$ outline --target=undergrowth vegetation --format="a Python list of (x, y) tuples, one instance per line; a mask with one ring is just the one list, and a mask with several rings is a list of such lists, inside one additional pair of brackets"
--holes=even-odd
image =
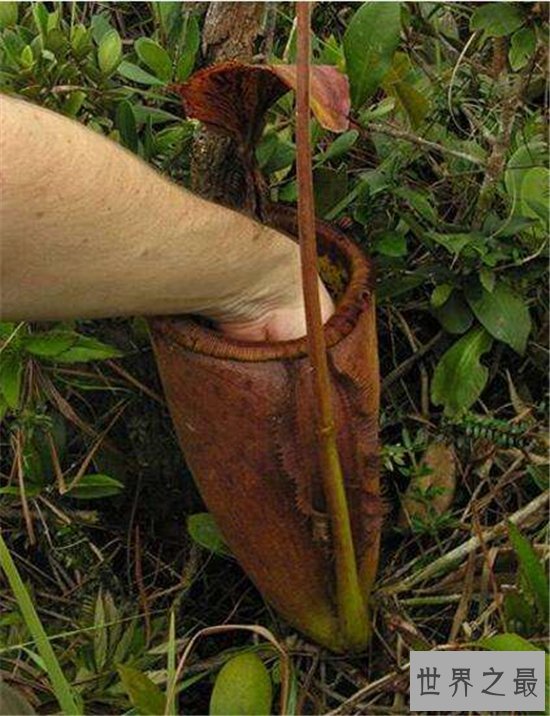
[[(324, 3), (317, 3), (313, 17), (314, 62), (336, 66), (349, 76), (352, 101), (351, 129), (337, 137), (313, 122), (315, 199), (318, 216), (341, 225), (376, 261), (379, 343), (382, 371), (382, 461), (387, 517), (375, 599), (374, 634), (368, 655), (347, 659), (326, 654), (288, 629), (247, 581), (203, 507), (176, 444), (159, 384), (145, 324), (140, 318), (55, 324), (0, 324), (0, 523), (0, 673), (4, 695), (22, 713), (206, 713), (232, 712), (235, 681), (252, 685), (255, 713), (272, 713), (282, 692), (287, 713), (403, 713), (407, 710), (408, 650), (446, 646), (510, 650), (545, 646), (547, 634), (547, 423), (547, 234), (548, 230), (547, 61), (548, 6), (543, 3)], [(191, 146), (199, 123), (184, 118), (180, 99), (171, 87), (205, 64), (200, 50), (205, 3), (7, 3), (0, 4), (0, 80), (2, 91), (58, 111), (121, 144), (184, 186), (189, 184)], [(296, 202), (294, 96), (289, 92), (272, 109), (256, 155), (274, 202)], [(268, 3), (257, 55), (270, 63), (295, 62), (295, 28), (291, 3)], [(233, 623), (255, 626), (206, 632), (189, 652), (190, 639), (204, 628)]]

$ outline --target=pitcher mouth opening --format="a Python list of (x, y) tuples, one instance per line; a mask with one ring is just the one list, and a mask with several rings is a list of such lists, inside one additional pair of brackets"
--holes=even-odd
[[(336, 311), (323, 326), (327, 348), (334, 346), (352, 332), (361, 314), (372, 305), (374, 278), (371, 263), (359, 248), (338, 229), (328, 223), (317, 221), (317, 236), (320, 274), (336, 302)], [(250, 362), (277, 360), (288, 358), (299, 358), (307, 355), (307, 340), (305, 336), (298, 339), (276, 342), (254, 342), (232, 339), (205, 324), (203, 320), (188, 315), (184, 316), (156, 317), (149, 320), (156, 335), (179, 347), (216, 358)], [(296, 240), (296, 213), (287, 209), (281, 211), (277, 208), (270, 223), (278, 230)]]

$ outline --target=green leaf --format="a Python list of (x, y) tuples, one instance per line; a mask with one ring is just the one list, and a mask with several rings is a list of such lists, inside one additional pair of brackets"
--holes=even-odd
[(384, 76), (390, 68), (393, 55), (399, 43), (401, 26), (400, 13), (400, 3), (388, 2), (365, 2), (352, 17), (343, 39), (343, 43), (347, 72), (350, 83), (351, 97), (354, 108), (360, 109), (367, 99), (375, 92)]
[(359, 132), (356, 130), (350, 130), (338, 136), (329, 146), (325, 152), (317, 156), (317, 165), (339, 158), (344, 155), (347, 154), (356, 142), (359, 136)]
[(165, 709), (165, 697), (158, 686), (145, 674), (131, 667), (125, 665), (119, 664), (117, 670), (124, 688), (133, 706), (141, 716), (163, 716)]
[(488, 376), (488, 369), (480, 363), (480, 359), (483, 354), (489, 351), (492, 345), (492, 338), (483, 328), (477, 327), (472, 329), (452, 346), (441, 358), (434, 372), (431, 389), (432, 402), (436, 405), (443, 405), (445, 414), (449, 416), (455, 415), (461, 411), (469, 408), (481, 394), (486, 384)]
[(186, 80), (192, 72), (200, 45), (200, 31), (198, 21), (195, 16), (189, 16), (187, 21), (182, 53), (179, 58), (177, 63), (175, 75), (177, 81), (182, 82)]
[(113, 30), (108, 18), (108, 14), (105, 12), (93, 16), (90, 23), (91, 27), (92, 36), (96, 44), (99, 46), (104, 36), (108, 33)]
[(548, 208), (550, 204), (550, 193), (549, 189), (550, 181), (550, 171), (545, 167), (534, 167), (525, 173), (521, 187), (521, 198), (524, 208), (524, 214), (540, 219), (547, 224), (548, 221)]
[(139, 84), (143, 84), (151, 86), (163, 86), (165, 83), (153, 75), (147, 72), (138, 66), (125, 60), (123, 60), (118, 66), (117, 71), (123, 77)]
[(256, 157), (259, 167), (263, 170), (265, 174), (270, 174), (281, 170), (289, 166), (294, 162), (296, 155), (296, 148), (293, 143), (280, 137), (278, 133), (273, 131), (269, 131), (264, 134), (256, 148)]
[(30, 45), (26, 45), (21, 52), (19, 60), (21, 65), (24, 69), (29, 69), (34, 63), (34, 58), (32, 49)]
[(135, 41), (134, 48), (139, 58), (153, 73), (157, 77), (164, 82), (170, 82), (172, 75), (172, 62), (169, 55), (166, 50), (153, 40), (149, 38), (141, 37)]
[(107, 629), (105, 625), (106, 620), (105, 611), (105, 607), (101, 590), (97, 594), (94, 613), (94, 619), (93, 646), (95, 666), (98, 673), (102, 671), (107, 661), (108, 639)]
[(133, 109), (132, 104), (126, 100), (122, 100), (117, 107), (115, 119), (116, 125), (119, 131), (122, 144), (133, 152), (137, 152), (138, 148), (138, 137), (136, 125), (136, 121)]
[(0, 392), (3, 396), (8, 407), (12, 410), (17, 410), (19, 403), (21, 390), (23, 361), (20, 352), (5, 349), (0, 354)]
[(387, 231), (377, 238), (374, 249), (382, 255), (390, 257), (399, 257), (407, 255), (407, 243), (405, 235), (393, 231)]
[(346, 198), (348, 191), (347, 168), (343, 163), (337, 170), (327, 167), (320, 167), (314, 170), (313, 174), (315, 209), (320, 218), (324, 218)]
[(89, 474), (82, 477), (74, 488), (70, 489), (66, 494), (72, 498), (81, 499), (97, 499), (117, 495), (124, 489), (124, 485), (119, 481), (107, 475), (101, 474)]
[(461, 253), (463, 249), (481, 236), (474, 233), (461, 233), (443, 234), (435, 232), (431, 232), (429, 235), (435, 242), (443, 246), (450, 253), (457, 256)]
[(494, 290), (496, 278), (494, 272), (489, 269), (485, 267), (482, 267), (479, 272), (479, 278), (480, 282), (484, 289), (490, 293)]
[(268, 671), (260, 658), (255, 653), (244, 653), (231, 658), (220, 671), (216, 679), (211, 696), (209, 712), (211, 716), (266, 716), (271, 713), (273, 694), (272, 683)]
[(521, 188), (526, 175), (532, 168), (538, 166), (545, 167), (547, 163), (547, 148), (546, 143), (537, 139), (535, 139), (526, 144), (522, 144), (517, 148), (508, 161), (504, 176), (504, 179), (507, 192), (513, 202), (515, 213), (522, 213)]
[(72, 91), (68, 96), (63, 106), (62, 110), (64, 114), (70, 117), (76, 117), (82, 106), (87, 96), (85, 92), (80, 90)]
[(121, 39), (117, 31), (113, 29), (103, 35), (98, 48), (98, 61), (99, 67), (103, 75), (107, 77), (115, 71), (122, 58), (122, 44)]
[(402, 52), (396, 52), (393, 58), (392, 64), (388, 72), (384, 77), (382, 81), (382, 86), (387, 94), (395, 99), (398, 107), (405, 113), (414, 129), (418, 128), (429, 111), (430, 105), (426, 96), (420, 92), (406, 79), (412, 69), (412, 66), (408, 55)]
[(80, 24), (73, 26), (70, 36), (71, 50), (77, 59), (83, 59), (90, 52), (93, 47), (91, 39), (91, 34), (84, 25)]
[(118, 349), (103, 343), (93, 338), (76, 334), (77, 338), (76, 342), (67, 350), (55, 356), (55, 361), (64, 363), (81, 362), (86, 362), (94, 360), (101, 360), (119, 357), (123, 354)]
[(463, 297), (462, 292), (453, 290), (446, 302), (440, 306), (433, 309), (433, 313), (444, 329), (451, 334), (463, 334), (471, 327), (474, 319), (473, 315)]
[(188, 532), (192, 539), (199, 545), (216, 554), (228, 556), (231, 553), (212, 516), (210, 513), (197, 513), (192, 515), (188, 516), (187, 523)]
[(522, 574), (537, 607), (541, 618), (546, 621), (548, 617), (548, 610), (550, 603), (550, 592), (548, 584), (548, 579), (542, 564), (530, 543), (521, 533), (515, 524), (508, 522), (508, 529), (509, 538), (518, 560)]
[(531, 321), (528, 309), (523, 299), (515, 294), (504, 282), (500, 281), (495, 286), (491, 293), (482, 288), (480, 292), (468, 286), (466, 290), (466, 298), (475, 316), (490, 334), (508, 345), (521, 355), (524, 353), (527, 341), (531, 328)]
[(509, 60), (512, 70), (517, 71), (525, 66), (535, 51), (536, 43), (536, 38), (532, 29), (526, 28), (521, 28), (512, 35), (510, 43), (510, 47), (508, 55)]
[(18, 7), (19, 3), (15, 2), (2, 2), (0, 5), (0, 30), (17, 24), (18, 14)]
[(511, 34), (521, 26), (524, 20), (522, 12), (515, 3), (507, 2), (500, 2), (496, 3), (485, 3), (477, 7), (473, 13), (470, 22), (470, 30), (484, 30), (486, 37), (502, 37)]
[(442, 306), (449, 298), (453, 290), (452, 284), (443, 283), (436, 286), (431, 295), (430, 300), (431, 306), (434, 308), (438, 308)]
[(48, 27), (48, 12), (46, 8), (42, 2), (35, 2), (31, 4), (33, 18), (37, 29), (42, 37), (45, 37)]
[(515, 633), (504, 633), (480, 639), (472, 644), (492, 651), (530, 651), (541, 650), (541, 648), (536, 646), (527, 640)]
[(62, 710), (66, 714), (80, 715), (84, 713), (79, 702), (79, 698), (67, 680), (65, 676), (38, 615), (30, 595), (13, 560), (1, 533), (0, 534), (0, 566), (5, 575), (17, 602), (18, 607), (43, 661), (56, 698)]
[(504, 610), (506, 629), (513, 631), (519, 632), (523, 635), (528, 635), (536, 630), (537, 620), (537, 615), (532, 606), (519, 592), (509, 592), (504, 595), (503, 606)]
[(79, 335), (73, 331), (51, 330), (50, 331), (31, 334), (27, 336), (23, 339), (22, 345), (25, 351), (33, 355), (41, 357), (54, 357), (67, 350), (77, 342)]

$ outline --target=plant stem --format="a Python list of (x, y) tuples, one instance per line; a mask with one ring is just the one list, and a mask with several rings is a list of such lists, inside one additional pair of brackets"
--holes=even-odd
[(355, 649), (364, 647), (368, 636), (368, 614), (360, 588), (349, 514), (342, 471), (338, 453), (336, 432), (331, 401), (331, 387), (321, 313), (318, 283), (315, 217), (311, 160), (309, 99), (310, 87), (310, 5), (306, 2), (297, 2), (297, 116), (296, 120), (298, 197), (298, 219), (302, 274), (307, 330), (308, 353), (312, 365), (323, 489), (330, 520), (335, 566), (337, 612), (343, 641), (348, 648)]

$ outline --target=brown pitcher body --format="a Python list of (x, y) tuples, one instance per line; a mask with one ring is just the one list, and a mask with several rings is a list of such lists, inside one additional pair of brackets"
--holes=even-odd
[[(158, 366), (179, 442), (203, 498), (231, 550), (268, 602), (292, 625), (333, 650), (345, 649), (339, 638), (334, 596), (330, 530), (318, 461), (311, 367), (307, 356), (305, 339), (276, 343), (248, 343), (229, 339), (191, 317), (154, 319), (150, 323)], [(338, 297), (335, 313), (325, 326), (339, 446), (362, 592), (367, 596), (376, 571), (382, 510), (379, 493), (378, 460), (378, 425), (379, 383), (372, 273), (367, 257), (338, 230), (319, 221), (318, 240), (321, 272)], [(295, 213), (275, 207), (269, 222), (290, 235), (295, 234)]]

